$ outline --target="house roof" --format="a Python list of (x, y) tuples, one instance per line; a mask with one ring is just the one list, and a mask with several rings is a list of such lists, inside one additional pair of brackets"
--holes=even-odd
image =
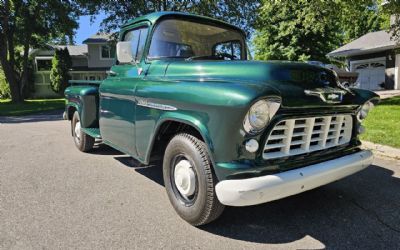
[(83, 41), (83, 44), (94, 43), (106, 43), (111, 40), (112, 40), (112, 34), (106, 33), (98, 33), (91, 36)]
[(87, 45), (57, 45), (52, 47), (57, 48), (58, 48), (62, 49), (67, 48), (70, 55), (71, 56), (86, 56), (88, 52), (88, 48)]
[(87, 45), (46, 45), (39, 49), (33, 49), (29, 51), (30, 56), (53, 56), (54, 54), (54, 50), (67, 48), (70, 55), (70, 56), (77, 57), (86, 57), (88, 53), (88, 50)]
[(396, 48), (398, 45), (395, 41), (391, 39), (392, 35), (388, 32), (383, 30), (382, 31), (372, 32), (365, 35), (327, 54), (328, 57), (347, 57), (357, 55), (368, 54)]

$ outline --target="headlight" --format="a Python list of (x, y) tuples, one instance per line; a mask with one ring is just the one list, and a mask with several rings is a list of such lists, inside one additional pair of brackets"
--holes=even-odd
[(372, 102), (368, 101), (366, 103), (362, 105), (357, 115), (357, 117), (360, 122), (365, 119), (370, 111), (374, 106), (374, 104)]
[(268, 123), (275, 114), (279, 108), (281, 103), (280, 98), (269, 98), (267, 99), (260, 100), (253, 104), (249, 110), (245, 118), (244, 123), (244, 128), (247, 133), (251, 133), (253, 134), (259, 132), (265, 128)]

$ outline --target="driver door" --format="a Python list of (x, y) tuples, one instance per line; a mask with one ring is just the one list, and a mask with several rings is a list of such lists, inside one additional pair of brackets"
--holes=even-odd
[(127, 41), (131, 42), (132, 54), (133, 62), (127, 63), (121, 63), (117, 62), (111, 69), (108, 78), (100, 85), (100, 130), (103, 140), (108, 144), (119, 150), (132, 156), (137, 156), (135, 141), (135, 111), (136, 107), (135, 96), (135, 90), (136, 86), (143, 78), (139, 71), (139, 67), (138, 63), (141, 58), (148, 32), (148, 27), (142, 25), (127, 31), (123, 34), (122, 41)]

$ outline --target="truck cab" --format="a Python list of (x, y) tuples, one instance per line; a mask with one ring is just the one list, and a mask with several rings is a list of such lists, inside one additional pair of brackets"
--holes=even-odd
[(258, 204), (282, 198), (312, 189), (350, 175), (367, 167), (372, 161), (371, 151), (361, 150), (358, 134), (363, 131), (362, 121), (379, 98), (373, 92), (342, 87), (332, 70), (304, 63), (275, 61), (249, 61), (245, 32), (227, 23), (207, 17), (173, 12), (160, 12), (150, 14), (130, 21), (121, 27), (117, 49), (117, 58), (104, 81), (71, 81), (71, 86), (65, 90), (66, 102), (65, 118), (71, 121), (71, 131), (76, 147), (83, 152), (92, 150), (96, 139), (136, 159), (143, 164), (149, 164), (153, 157), (159, 156), (163, 158), (162, 169), (166, 191), (172, 205), (180, 216), (192, 225), (203, 225), (218, 218), (225, 206), (244, 206)]

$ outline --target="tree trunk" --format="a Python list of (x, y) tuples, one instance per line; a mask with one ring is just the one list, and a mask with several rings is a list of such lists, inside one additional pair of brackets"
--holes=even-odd
[[(19, 79), (17, 79), (17, 74), (15, 70), (14, 44), (13, 41), (14, 29), (10, 27), (10, 0), (4, 0), (4, 8), (3, 10), (5, 14), (0, 21), (1, 23), (2, 29), (0, 33), (0, 62), (2, 66), (6, 79), (10, 87), (10, 92), (13, 103), (20, 103), (24, 100), (20, 93), (20, 88)], [(18, 3), (14, 8), (18, 9)]]
[(20, 87), (20, 94), (23, 98), (27, 97), (25, 95), (25, 89), (28, 84), (29, 71), (28, 67), (29, 61), (29, 42), (31, 37), (31, 33), (30, 29), (29, 29), (24, 41), (24, 46), (23, 44), (24, 49), (23, 54), (22, 73)]
[(20, 86), (18, 80), (16, 79), (14, 70), (10, 66), (8, 63), (3, 63), (3, 60), (1, 60), (2, 67), (7, 81), (10, 87), (10, 91), (11, 97), (13, 103), (22, 103), (24, 100), (20, 92)]

